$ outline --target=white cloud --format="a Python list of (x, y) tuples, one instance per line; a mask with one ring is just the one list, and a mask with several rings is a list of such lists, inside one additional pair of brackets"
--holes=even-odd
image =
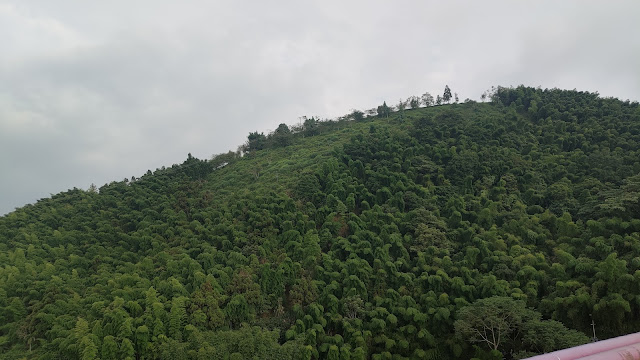
[(78, 32), (53, 18), (30, 14), (9, 3), (0, 3), (0, 33), (2, 33), (4, 51), (0, 52), (0, 59), (6, 67), (33, 57), (58, 54), (75, 47), (88, 44), (88, 39)]

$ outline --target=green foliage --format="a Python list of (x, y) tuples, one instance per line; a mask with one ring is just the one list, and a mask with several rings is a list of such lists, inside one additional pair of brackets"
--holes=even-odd
[[(498, 87), (487, 93), (490, 103), (471, 102), (433, 107), (452, 100), (424, 94), (422, 109), (414, 96), (395, 113), (386, 104), (365, 113), (355, 111), (339, 119), (326, 121), (303, 117), (299, 126), (280, 125), (272, 134), (251, 133), (239, 152), (219, 154), (204, 162), (189, 155), (184, 163), (85, 191), (73, 188), (0, 218), (0, 358), (127, 359), (434, 359), (519, 357), (584, 343), (593, 319), (599, 339), (640, 331), (640, 201), (640, 109), (637, 103), (623, 102), (585, 92)], [(480, 317), (503, 335), (500, 342), (477, 342)]]
[(461, 308), (458, 312), (458, 320), (454, 323), (457, 336), (472, 342), (481, 342), (488, 346), (492, 350), (502, 349), (502, 342), (507, 341), (511, 335), (519, 329), (528, 318), (533, 316), (527, 312), (524, 302), (516, 301), (509, 297), (492, 297), (479, 300), (468, 306)]
[(572, 347), (584, 344), (592, 340), (584, 334), (575, 330), (568, 329), (560, 322), (552, 320), (541, 321), (537, 319), (523, 323), (522, 340), (527, 347), (537, 353), (546, 353), (561, 349)]
[(249, 321), (250, 317), (250, 310), (247, 301), (243, 295), (235, 295), (225, 308), (225, 315), (229, 322), (232, 327), (238, 327), (241, 323)]
[(442, 99), (445, 103), (449, 103), (452, 97), (452, 94), (450, 88), (446, 84), (444, 91)]
[(103, 340), (101, 352), (101, 359), (106, 360), (114, 360), (118, 359), (118, 345), (116, 342), (114, 337), (108, 334)]
[(553, 320), (540, 320), (541, 314), (526, 307), (524, 302), (508, 297), (491, 297), (478, 300), (471, 304), (460, 309), (457, 314), (458, 320), (454, 323), (456, 334), (461, 338), (487, 346), (489, 350), (495, 351), (500, 350), (504, 353), (518, 353), (523, 351), (522, 344), (528, 349), (544, 353), (588, 343), (589, 339), (584, 333), (568, 329), (561, 323)]
[(382, 105), (378, 106), (377, 111), (378, 118), (379, 117), (384, 117), (388, 118), (391, 113), (392, 109), (388, 106), (387, 105), (385, 100)]

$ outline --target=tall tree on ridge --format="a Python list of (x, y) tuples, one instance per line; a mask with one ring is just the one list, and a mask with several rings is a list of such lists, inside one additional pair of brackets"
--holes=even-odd
[(386, 101), (382, 103), (384, 104), (379, 106), (378, 107), (377, 109), (378, 117), (384, 117), (388, 118), (391, 111), (391, 109), (387, 106)]
[(443, 101), (446, 103), (449, 103), (452, 97), (452, 94), (450, 88), (446, 84), (444, 91), (443, 97)]
[(409, 104), (412, 109), (416, 109), (420, 107), (420, 98), (417, 97), (417, 96), (413, 96), (409, 98)]
[(434, 99), (432, 95), (428, 92), (425, 92), (422, 96), (422, 101), (425, 106), (426, 107), (433, 106), (434, 104)]

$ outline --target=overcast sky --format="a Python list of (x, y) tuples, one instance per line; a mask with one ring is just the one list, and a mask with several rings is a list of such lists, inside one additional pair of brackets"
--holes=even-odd
[(201, 159), (239, 147), (250, 131), (271, 131), (280, 123), (295, 124), (303, 114), (330, 118), (344, 115), (352, 109), (366, 109), (428, 91), (439, 95), (446, 84), (462, 98), (478, 99), (483, 91), (494, 85), (524, 85), (596, 91), (602, 95), (640, 101), (640, 2), (636, 1), (328, 1), (162, 1), (0, 0), (0, 214), (73, 187), (86, 189), (92, 182), (98, 186), (184, 161), (188, 152)]

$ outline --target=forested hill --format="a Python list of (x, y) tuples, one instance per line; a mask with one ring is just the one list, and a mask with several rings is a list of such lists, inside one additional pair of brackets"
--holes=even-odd
[(232, 152), (204, 161), (189, 156), (185, 163), (86, 191), (73, 189), (0, 217), (0, 359), (319, 359), (342, 360), (383, 359), (512, 359), (585, 343), (592, 337), (592, 320), (599, 339), (640, 331), (640, 108), (637, 102), (629, 103), (584, 92), (519, 88), (498, 88), (487, 103), (468, 102), (412, 109), (379, 107), (377, 117), (357, 112), (332, 122), (310, 118), (294, 130), (282, 124), (273, 134), (250, 133), (242, 157)]

